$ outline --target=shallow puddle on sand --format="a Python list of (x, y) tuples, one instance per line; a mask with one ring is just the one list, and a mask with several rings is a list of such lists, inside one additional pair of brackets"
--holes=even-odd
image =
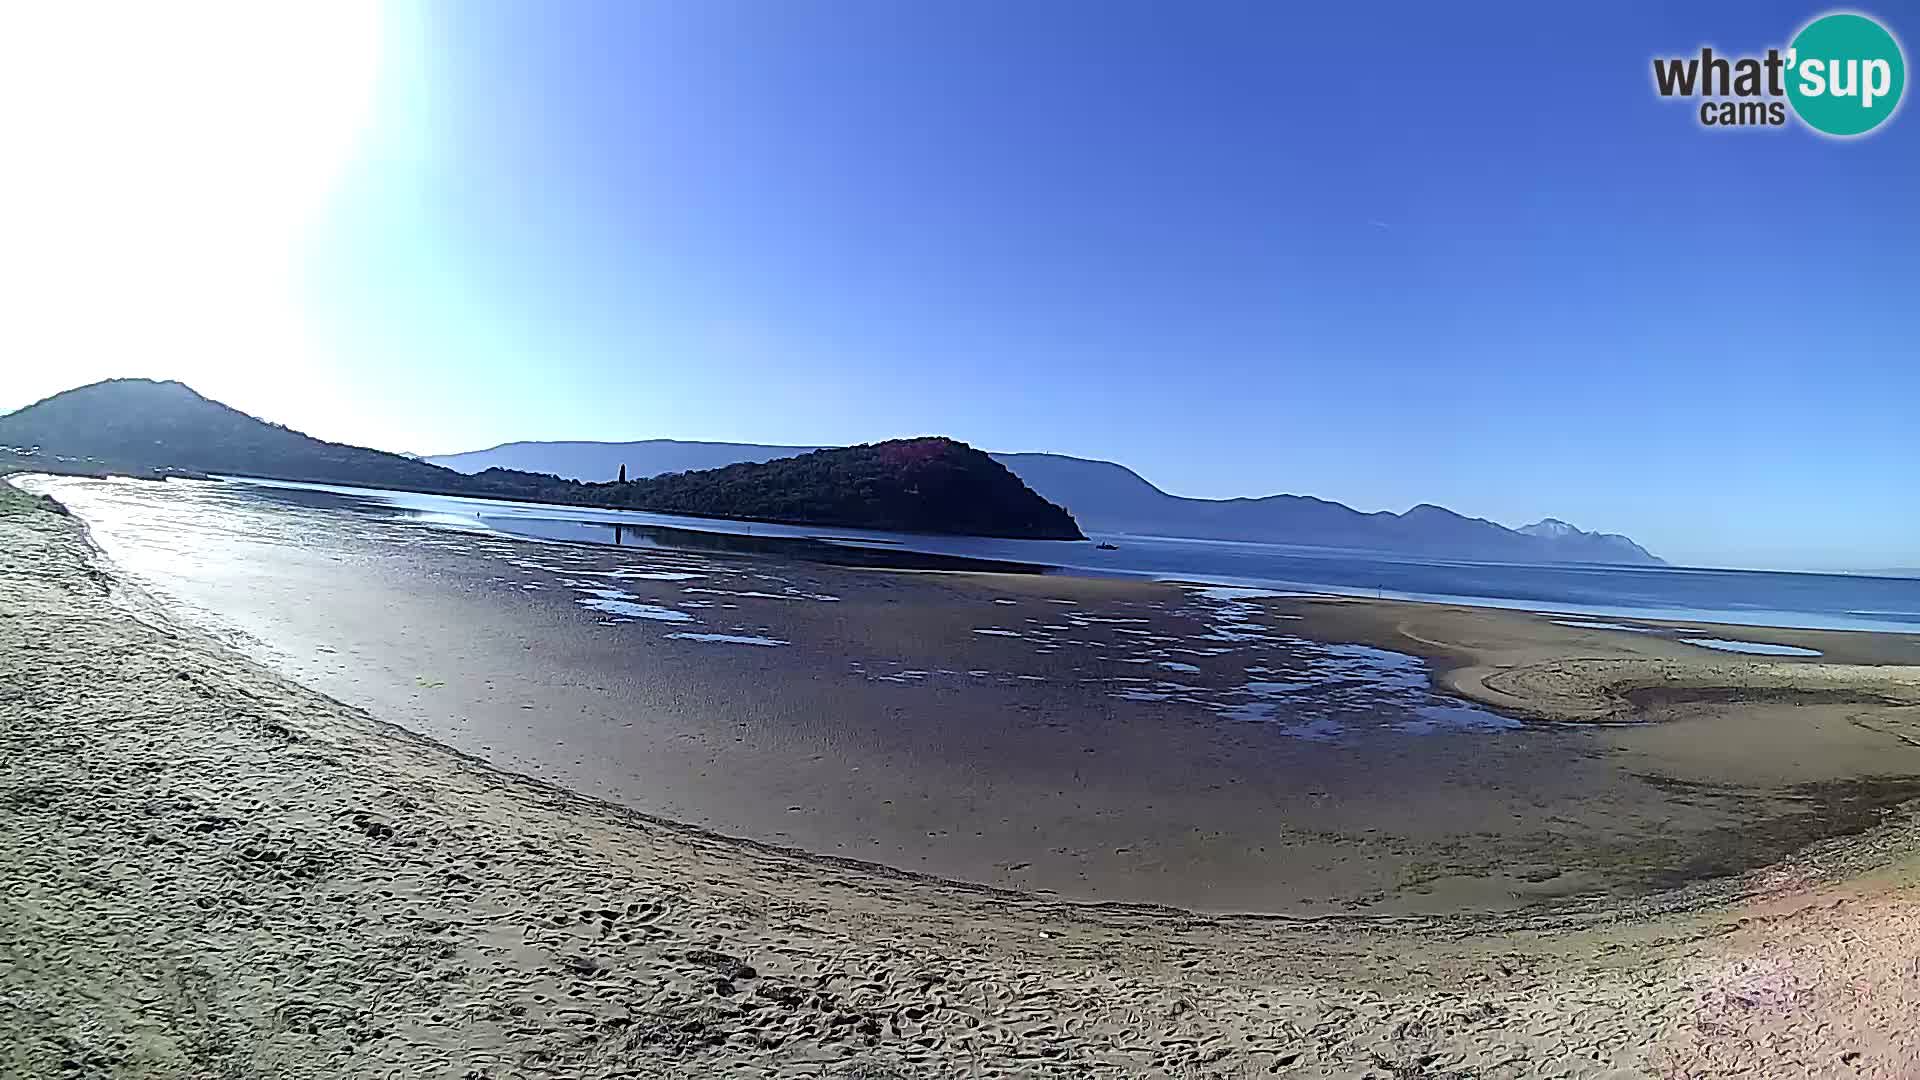
[(1683, 643), (1718, 651), (1746, 654), (1813, 657), (1823, 655), (1819, 650), (1768, 643), (1712, 638), (1681, 638)]
[(675, 632), (665, 635), (672, 639), (772, 647), (790, 645), (788, 641), (758, 636), (708, 633)]
[(1557, 625), (1586, 629), (1601, 629), (1639, 633), (1650, 633), (1654, 632), (1653, 628), (1604, 621), (1586, 620), (1556, 619), (1550, 621)]

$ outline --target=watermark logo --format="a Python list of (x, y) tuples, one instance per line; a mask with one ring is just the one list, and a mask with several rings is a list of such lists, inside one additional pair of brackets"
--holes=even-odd
[(1655, 58), (1652, 62), (1655, 88), (1662, 98), (1698, 98), (1698, 122), (1705, 127), (1781, 127), (1791, 114), (1814, 131), (1832, 137), (1853, 137), (1873, 131), (1893, 116), (1903, 95), (1906, 71), (1904, 53), (1891, 32), (1873, 18), (1849, 11), (1820, 15), (1800, 30), (1786, 48), (1769, 48), (1764, 55), (1728, 57), (1703, 47), (1697, 56)]

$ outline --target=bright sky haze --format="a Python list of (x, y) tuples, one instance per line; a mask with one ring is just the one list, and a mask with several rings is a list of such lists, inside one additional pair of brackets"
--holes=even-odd
[[(1426, 500), (1516, 526), (1548, 515), (1631, 536), (1677, 563), (1854, 569), (1920, 565), (1920, 118), (1911, 105), (1867, 138), (1829, 141), (1803, 129), (1712, 131), (1652, 89), (1651, 57), (1781, 46), (1822, 7), (1766, 3), (1499, 5), (793, 0), (537, 4), (482, 1), (409, 4), (21, 6), (0, 16), (0, 110), (14, 163), (0, 179), (0, 283), (9, 299), (0, 408), (115, 374), (180, 379), (213, 398), (323, 437), (428, 454), (522, 439), (699, 439), (824, 445), (938, 432), (993, 450), (1041, 450), (1118, 460), (1173, 493), (1211, 497), (1294, 492), (1395, 511)], [(1914, 52), (1920, 13), (1874, 9)]]

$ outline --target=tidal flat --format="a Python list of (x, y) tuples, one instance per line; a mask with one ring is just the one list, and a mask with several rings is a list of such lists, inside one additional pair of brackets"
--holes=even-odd
[(216, 634), (287, 677), (492, 765), (637, 811), (730, 836), (986, 887), (1069, 900), (1269, 914), (1444, 914), (1638, 897), (1771, 864), (1812, 842), (1862, 831), (1914, 793), (1920, 773), (1920, 641), (1911, 636), (1821, 631), (1713, 631), (1819, 657), (1745, 657), (1697, 647), (1705, 624), (1583, 626), (1524, 612), (1054, 575), (911, 571), (828, 565), (766, 553), (539, 542), (348, 510), (323, 498), (292, 504), (219, 485), (64, 479), (41, 485), (67, 503), (157, 616)]

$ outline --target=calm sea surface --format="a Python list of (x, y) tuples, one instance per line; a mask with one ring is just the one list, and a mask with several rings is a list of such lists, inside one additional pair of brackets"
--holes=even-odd
[(345, 487), (246, 480), (225, 483), (258, 499), (319, 503), (354, 512), (406, 517), (419, 522), (540, 539), (628, 546), (718, 550), (759, 550), (839, 563), (938, 568), (993, 564), (990, 568), (1136, 577), (1573, 613), (1786, 627), (1920, 633), (1920, 579), (1696, 568), (1510, 564), (1430, 559), (1286, 545), (1097, 533), (1087, 542), (999, 540), (732, 522), (661, 514), (562, 507)]

